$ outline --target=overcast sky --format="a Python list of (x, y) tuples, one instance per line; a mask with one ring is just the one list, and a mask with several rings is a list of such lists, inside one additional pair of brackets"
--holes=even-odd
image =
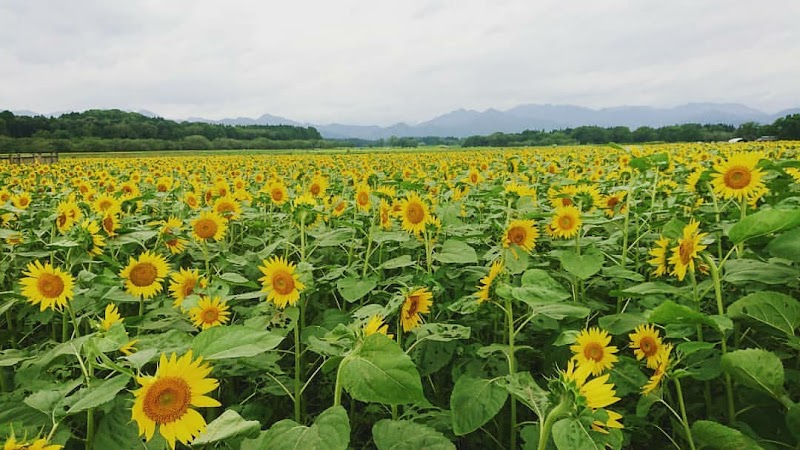
[(0, 109), (29, 110), (44, 113), (95, 108), (147, 109), (174, 120), (195, 116), (217, 119), (238, 116), (257, 117), (264, 113), (315, 123), (388, 124), (400, 121), (415, 123), (455, 109), (506, 109), (519, 104), (552, 103), (599, 107), (627, 105), (673, 106), (689, 102), (739, 102), (771, 113), (800, 104), (800, 0), (641, 0), (343, 1), (93, 0), (1, 0), (0, 5)]

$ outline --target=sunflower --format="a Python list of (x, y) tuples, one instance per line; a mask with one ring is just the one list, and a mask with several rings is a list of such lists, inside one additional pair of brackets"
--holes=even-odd
[(31, 442), (21, 441), (17, 441), (13, 433), (6, 441), (3, 446), (3, 450), (59, 450), (63, 449), (63, 445), (54, 444), (50, 444), (47, 439), (37, 439)]
[(39, 305), (41, 312), (48, 308), (60, 310), (67, 302), (73, 298), (73, 288), (74, 282), (72, 276), (58, 267), (54, 267), (49, 263), (42, 265), (39, 261), (35, 261), (28, 264), (27, 270), (22, 273), (27, 276), (21, 280), (22, 289), (21, 293), (31, 303), (35, 305)]
[(269, 185), (268, 190), (270, 197), (272, 203), (278, 206), (283, 205), (288, 199), (288, 191), (286, 186), (281, 182), (274, 182)]
[(667, 254), (670, 241), (669, 239), (662, 236), (655, 243), (655, 247), (649, 251), (649, 255), (654, 257), (646, 262), (655, 267), (652, 274), (656, 276), (662, 276), (668, 272), (668, 259)]
[(24, 210), (29, 207), (31, 202), (31, 197), (29, 193), (24, 192), (19, 194), (18, 194), (11, 197), (11, 201), (14, 206), (19, 209)]
[(618, 420), (622, 418), (622, 415), (614, 411), (605, 409), (607, 416), (607, 420), (605, 423), (597, 420), (593, 421), (591, 427), (593, 430), (601, 433), (608, 434), (607, 428), (620, 429), (624, 428), (624, 425)]
[(325, 176), (317, 175), (312, 178), (307, 191), (310, 194), (314, 197), (319, 198), (323, 197), (329, 185), (328, 180)]
[(101, 326), (104, 331), (108, 331), (116, 323), (121, 323), (122, 321), (121, 315), (119, 313), (117, 306), (112, 303), (106, 306), (105, 311), (105, 315), (101, 323)]
[(138, 377), (137, 381), (142, 387), (133, 392), (135, 398), (131, 413), (132, 420), (136, 421), (140, 435), (145, 435), (147, 441), (151, 440), (158, 424), (160, 434), (164, 437), (171, 449), (175, 448), (176, 440), (188, 445), (193, 439), (204, 431), (207, 425), (203, 416), (190, 407), (216, 407), (221, 406), (220, 402), (205, 395), (218, 387), (218, 380), (207, 377), (212, 369), (208, 364), (202, 364), (202, 356), (194, 361), (191, 349), (182, 358), (177, 358), (174, 352), (168, 360), (166, 354), (162, 354), (155, 376)]
[(670, 356), (673, 348), (672, 344), (664, 344), (661, 348), (657, 356), (657, 366), (655, 367), (655, 371), (648, 381), (642, 388), (642, 394), (646, 395), (655, 390), (659, 385), (665, 376), (671, 361)]
[(500, 260), (493, 262), (490, 268), (488, 275), (480, 279), (481, 286), (478, 286), (478, 291), (476, 294), (479, 303), (489, 301), (492, 294), (493, 281), (500, 275), (504, 269), (504, 263)]
[(566, 381), (574, 383), (580, 393), (586, 400), (586, 406), (593, 409), (604, 408), (617, 402), (621, 399), (615, 396), (616, 392), (612, 383), (607, 383), (611, 374), (607, 374), (588, 380), (591, 370), (578, 364), (577, 368), (571, 359), (567, 365), (566, 371), (562, 372), (562, 378)]
[(76, 222), (82, 218), (82, 213), (79, 207), (75, 202), (72, 196), (68, 200), (60, 202), (57, 206), (56, 213), (56, 224), (59, 231), (63, 234), (70, 230)]
[(426, 288), (420, 288), (408, 294), (401, 308), (401, 323), (404, 331), (409, 331), (419, 327), (422, 320), (420, 314), (424, 313), (426, 314), (430, 312), (430, 307), (432, 304), (432, 293)]
[(714, 193), (725, 199), (735, 198), (742, 200), (748, 197), (753, 193), (763, 188), (764, 184), (762, 180), (763, 174), (756, 166), (763, 155), (758, 152), (747, 152), (734, 154), (724, 161), (714, 165), (715, 173), (712, 174), (712, 179), (711, 183)]
[(503, 241), (503, 247), (507, 248), (512, 244), (517, 245), (528, 253), (532, 251), (535, 245), (535, 241), (539, 236), (539, 232), (534, 221), (532, 220), (513, 220), (509, 225), (504, 234)]
[(638, 361), (646, 358), (648, 368), (655, 369), (658, 365), (658, 357), (663, 346), (663, 344), (658, 332), (653, 325), (643, 325), (636, 326), (634, 333), (629, 334), (631, 341), (630, 347), (635, 349), (634, 353)]
[(347, 202), (339, 196), (336, 196), (331, 199), (330, 204), (332, 206), (331, 213), (332, 217), (337, 217), (341, 216), (344, 212), (347, 206)]
[(199, 301), (197, 306), (189, 310), (189, 314), (195, 326), (202, 328), (204, 330), (214, 326), (222, 325), (228, 322), (230, 313), (227, 304), (218, 297), (211, 299), (207, 297), (203, 297)]
[(586, 367), (592, 374), (596, 376), (611, 368), (618, 359), (614, 354), (618, 351), (617, 347), (608, 345), (611, 341), (611, 337), (607, 332), (596, 327), (581, 330), (576, 339), (576, 343), (570, 347), (570, 350), (575, 353), (573, 357), (579, 367)]
[(580, 229), (582, 222), (580, 216), (580, 212), (575, 206), (563, 206), (557, 208), (550, 224), (551, 230), (555, 237), (566, 238), (570, 238), (577, 235)]
[(683, 280), (688, 271), (694, 273), (694, 259), (698, 257), (698, 253), (707, 247), (699, 243), (707, 234), (698, 232), (699, 224), (695, 219), (692, 219), (689, 224), (684, 227), (682, 237), (678, 242), (678, 245), (672, 248), (672, 254), (668, 260), (673, 266), (671, 274), (676, 275), (679, 280)]
[(401, 205), (400, 214), (402, 218), (402, 229), (408, 232), (416, 234), (421, 233), (424, 229), (429, 213), (427, 204), (422, 200), (416, 192), (411, 192), (405, 199), (401, 201)]
[(183, 221), (174, 217), (170, 217), (163, 225), (160, 231), (161, 237), (171, 254), (177, 254), (183, 251), (188, 241), (177, 236), (180, 232), (183, 225)]
[(627, 203), (623, 203), (626, 193), (625, 191), (621, 191), (614, 194), (607, 195), (602, 198), (601, 203), (607, 217), (611, 218), (617, 213), (625, 215), (627, 209)]
[(387, 201), (382, 198), (379, 204), (379, 215), (380, 225), (383, 230), (388, 231), (390, 230), (392, 225), (391, 218), (391, 207)]
[(368, 211), (371, 206), (371, 191), (369, 185), (365, 184), (359, 184), (356, 189), (355, 201), (358, 209), (362, 211)]
[(103, 217), (101, 221), (102, 227), (106, 234), (110, 237), (116, 236), (117, 235), (116, 231), (119, 227), (119, 220), (117, 214), (114, 212), (107, 212)]
[(211, 239), (218, 241), (223, 239), (227, 228), (225, 219), (215, 212), (204, 211), (200, 213), (200, 215), (191, 222), (192, 232), (192, 236), (199, 241), (207, 241)]
[(171, 297), (174, 299), (173, 306), (180, 307), (185, 298), (195, 293), (196, 287), (204, 288), (207, 284), (205, 278), (199, 275), (198, 269), (188, 269), (180, 268), (179, 272), (175, 272), (171, 274), (171, 279), (169, 288)]
[(139, 339), (133, 339), (120, 346), (118, 349), (123, 355), (129, 356), (137, 351), (136, 347), (135, 346), (139, 341)]
[(169, 272), (169, 268), (165, 259), (162, 256), (146, 251), (140, 255), (138, 259), (131, 257), (128, 265), (120, 272), (120, 276), (125, 279), (125, 286), (128, 293), (134, 296), (140, 296), (145, 299), (151, 298), (162, 290), (162, 282)]
[(271, 302), (280, 309), (284, 309), (287, 305), (294, 306), (299, 299), (299, 295), (305, 288), (304, 284), (301, 282), (295, 273), (296, 266), (284, 258), (274, 256), (269, 260), (262, 260), (263, 266), (259, 267), (264, 276), (258, 280), (262, 282), (263, 287), (262, 291), (267, 293), (267, 300)]
[(240, 216), (242, 211), (239, 202), (230, 196), (219, 197), (215, 202), (212, 209), (216, 213), (227, 220), (235, 220)]
[(95, 199), (92, 203), (92, 208), (97, 214), (103, 215), (109, 213), (115, 213), (121, 211), (121, 203), (116, 199), (108, 194), (104, 194)]
[(364, 336), (368, 336), (377, 333), (383, 334), (392, 339), (394, 338), (394, 335), (388, 333), (388, 325), (384, 323), (384, 319), (382, 315), (377, 314), (372, 316), (364, 326), (363, 331)]
[(196, 194), (192, 192), (189, 192), (184, 195), (183, 199), (184, 203), (192, 209), (196, 209), (199, 208), (200, 204), (200, 200)]

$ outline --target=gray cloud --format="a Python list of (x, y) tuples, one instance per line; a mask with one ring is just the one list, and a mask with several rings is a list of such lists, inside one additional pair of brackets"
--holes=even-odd
[(525, 103), (570, 103), (593, 107), (628, 105), (670, 106), (692, 101), (739, 102), (771, 112), (800, 105), (800, 32), (795, 23), (800, 16), (800, 2), (789, 0), (754, 2), (747, 0), (673, 1), (669, 2), (612, 0), (608, 1), (453, 0), (393, 2), (342, 1), (266, 2), (196, 0), (111, 2), (99, 0), (53, 1), (13, 1), (0, 3), (0, 108), (25, 109), (46, 112), (97, 107), (153, 110), (169, 118), (255, 116), (268, 112), (301, 121), (387, 124), (398, 121), (416, 122), (456, 108), (506, 108)]

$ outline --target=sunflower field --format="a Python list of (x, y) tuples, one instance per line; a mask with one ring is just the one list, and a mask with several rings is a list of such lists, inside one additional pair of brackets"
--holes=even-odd
[(800, 448), (800, 142), (661, 145), (278, 155), (241, 155), (65, 159), (53, 165), (0, 165), (0, 437), (5, 449), (374, 449), (796, 449)]

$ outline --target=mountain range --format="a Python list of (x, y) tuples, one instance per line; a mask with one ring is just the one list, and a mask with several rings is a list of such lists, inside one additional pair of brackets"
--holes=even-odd
[[(514, 133), (526, 130), (551, 130), (593, 125), (604, 127), (625, 126), (634, 129), (643, 126), (657, 127), (687, 123), (715, 124), (722, 123), (737, 126), (745, 122), (772, 123), (775, 119), (791, 114), (800, 113), (800, 108), (789, 109), (771, 114), (737, 103), (690, 103), (670, 108), (660, 108), (644, 106), (625, 106), (597, 109), (571, 105), (535, 104), (520, 105), (506, 110), (489, 109), (482, 111), (459, 109), (416, 124), (399, 123), (384, 127), (375, 125), (317, 124), (296, 121), (267, 113), (257, 118), (238, 117), (214, 120), (191, 116), (185, 121), (235, 125), (277, 125), (314, 126), (324, 138), (337, 139), (353, 138), (373, 140), (392, 137), (408, 137), (436, 136), (445, 137), (465, 137), (475, 135), (486, 135), (496, 132)], [(151, 117), (158, 115), (150, 111), (142, 110), (137, 112)], [(14, 114), (33, 115), (31, 111), (18, 111)]]

